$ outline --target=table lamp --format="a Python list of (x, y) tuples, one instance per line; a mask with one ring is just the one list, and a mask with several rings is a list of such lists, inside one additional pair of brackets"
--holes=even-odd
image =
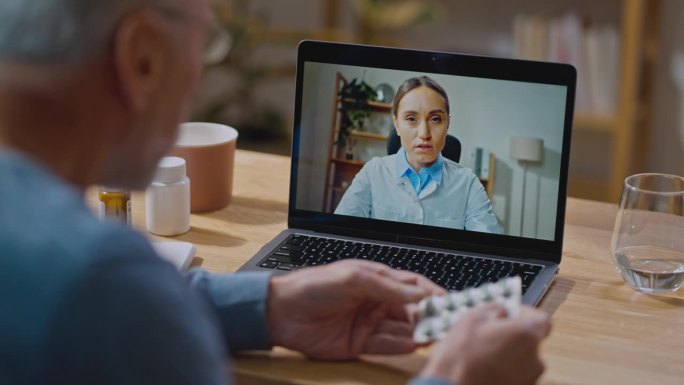
[(539, 162), (542, 160), (543, 140), (538, 138), (520, 137), (511, 138), (510, 147), (510, 156), (524, 165), (522, 199), (520, 221), (520, 235), (523, 236), (523, 228), (525, 208), (526, 176), (529, 163), (535, 162)]

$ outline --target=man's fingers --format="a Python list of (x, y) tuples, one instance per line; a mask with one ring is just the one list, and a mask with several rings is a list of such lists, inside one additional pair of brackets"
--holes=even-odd
[(367, 354), (407, 354), (412, 352), (419, 347), (410, 337), (404, 337), (388, 334), (379, 334), (370, 335), (363, 353)]
[(388, 334), (397, 336), (412, 337), (414, 328), (414, 326), (408, 322), (389, 319), (384, 319), (379, 325), (375, 333), (382, 334)]
[(345, 260), (336, 263), (362, 268), (367, 271), (372, 271), (380, 275), (386, 276), (404, 283), (416, 285), (427, 289), (431, 295), (441, 295), (446, 294), (446, 290), (425, 277), (419, 274), (407, 271), (394, 269), (380, 263), (362, 260)]
[(429, 295), (429, 291), (423, 287), (398, 281), (386, 276), (363, 270), (353, 270), (350, 277), (351, 281), (349, 283), (354, 285), (359, 289), (363, 291), (364, 296), (373, 300), (390, 304), (395, 303), (407, 303), (416, 302)]
[(540, 310), (538, 310), (528, 306), (522, 306), (520, 315), (517, 319), (521, 323), (521, 327), (523, 327), (534, 333), (539, 340), (543, 339), (549, 335), (551, 328), (551, 323), (548, 314)]
[(405, 312), (407, 315), (407, 320), (410, 322), (415, 323), (418, 318), (420, 314), (420, 309), (417, 302), (412, 304), (408, 304), (404, 306)]
[(395, 270), (384, 265), (375, 262), (356, 260), (337, 262), (341, 265), (343, 264), (350, 267), (351, 279), (359, 281), (356, 283), (367, 290), (378, 290), (377, 292), (367, 291), (365, 294), (376, 300), (405, 303), (416, 302), (425, 297), (437, 293), (446, 293), (443, 289), (426, 278), (417, 274), (404, 271)]
[(414, 325), (416, 320), (419, 313), (419, 309), (416, 303), (403, 304), (401, 303), (396, 303), (394, 304), (390, 304), (387, 310), (387, 317), (394, 320), (406, 322)]

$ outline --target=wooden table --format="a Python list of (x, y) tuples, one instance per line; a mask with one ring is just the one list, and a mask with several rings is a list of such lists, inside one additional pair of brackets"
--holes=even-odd
[[(542, 353), (548, 367), (540, 384), (684, 384), (684, 292), (670, 296), (651, 296), (639, 293), (626, 286), (612, 264), (609, 251), (610, 236), (617, 208), (610, 204), (574, 199), (569, 199), (567, 211), (564, 250), (559, 276), (539, 307), (552, 315), (553, 332), (543, 346)], [(216, 272), (233, 272), (266, 242), (286, 227), (290, 158), (244, 151), (237, 151), (233, 200), (230, 206), (218, 212), (192, 216), (190, 232), (175, 239), (193, 242), (199, 251), (192, 265)], [(429, 354), (427, 349), (408, 355), (393, 357), (363, 357), (360, 361), (340, 363), (311, 362), (290, 351), (275, 348), (272, 352), (243, 354), (235, 359), (234, 368), (238, 382), (245, 384), (402, 384), (421, 368)], [(141, 229), (144, 225), (144, 203), (139, 195), (134, 200), (134, 224)]]

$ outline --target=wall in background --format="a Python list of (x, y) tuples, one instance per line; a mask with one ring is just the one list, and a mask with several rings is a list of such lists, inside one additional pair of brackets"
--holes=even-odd
[[(654, 111), (651, 124), (649, 169), (643, 171), (669, 173), (679, 175), (684, 175), (684, 97), (683, 90), (678, 87), (673, 76), (674, 55), (678, 53), (684, 54), (684, 26), (680, 18), (684, 11), (684, 2), (677, 0), (665, 0), (662, 7), (661, 44), (661, 59), (655, 74)], [(684, 63), (679, 63), (681, 67)], [(684, 68), (680, 68), (681, 72)]]
[[(551, 2), (544, 0), (489, 0), (478, 2), (455, 0), (444, 2), (446, 11), (444, 19), (435, 23), (411, 28), (394, 36), (406, 46), (428, 49), (446, 50), (502, 56), (510, 56), (512, 52), (511, 33), (511, 15), (522, 13), (536, 14), (542, 16), (556, 16), (574, 9), (591, 14), (593, 23), (607, 23), (619, 25), (621, 0), (594, 1), (590, 0), (578, 0), (570, 2)], [(648, 145), (649, 149), (648, 171), (684, 174), (684, 143), (681, 117), (684, 113), (684, 101), (672, 78), (671, 57), (673, 53), (684, 52), (684, 26), (679, 20), (679, 15), (684, 14), (684, 3), (679, 0), (662, 0), (661, 31), (661, 60), (655, 74), (654, 110)], [(253, 0), (253, 7), (262, 11), (274, 26), (300, 29), (317, 28), (323, 25), (323, 0), (291, 0), (276, 2), (269, 0)], [(573, 165), (591, 173), (602, 174), (607, 164), (583, 155), (609, 148), (609, 137), (577, 131), (573, 138)], [(281, 110), (285, 116), (291, 116), (294, 99), (294, 79), (284, 78), (275, 81), (259, 90), (258, 98), (268, 101)], [(292, 64), (296, 55), (296, 46), (291, 45), (269, 45), (258, 50), (256, 59), (276, 63)], [(350, 30), (356, 27), (352, 10), (347, 1), (340, 1), (339, 26)], [(310, 16), (302, 19), (303, 12)]]

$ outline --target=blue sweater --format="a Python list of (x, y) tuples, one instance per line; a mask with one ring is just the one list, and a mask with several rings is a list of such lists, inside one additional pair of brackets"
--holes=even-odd
[(234, 382), (228, 376), (226, 353), (249, 349), (270, 349), (265, 317), (265, 303), (268, 292), (269, 275), (254, 273), (223, 275), (194, 270), (183, 277), (169, 264), (157, 257), (148, 242), (141, 234), (117, 224), (98, 221), (84, 204), (79, 192), (56, 178), (37, 164), (17, 153), (0, 151), (0, 322), (0, 384), (226, 384)]

